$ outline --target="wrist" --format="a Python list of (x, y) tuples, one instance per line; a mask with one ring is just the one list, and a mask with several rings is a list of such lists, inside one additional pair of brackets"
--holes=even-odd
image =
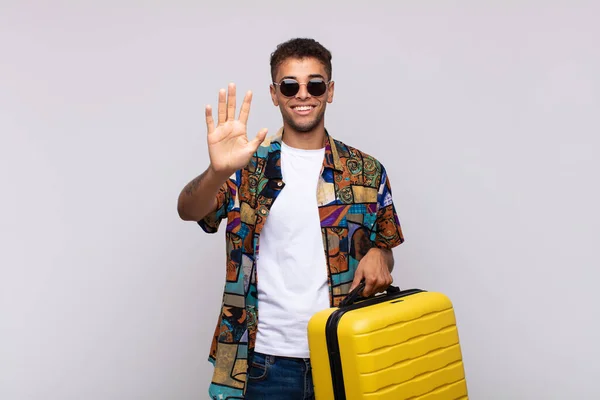
[(374, 246), (369, 249), (368, 252), (377, 253), (381, 255), (385, 255), (389, 250), (385, 249), (383, 249), (374, 245)]
[(391, 249), (382, 248), (374, 246), (367, 252), (376, 253), (377, 257), (381, 257), (383, 260), (384, 264), (386, 264), (390, 272), (393, 270), (394, 264), (393, 254)]
[(217, 181), (221, 183), (227, 180), (233, 173), (234, 172), (224, 171), (220, 171), (216, 170), (212, 164), (209, 164), (208, 168), (207, 169), (208, 178), (213, 181)]

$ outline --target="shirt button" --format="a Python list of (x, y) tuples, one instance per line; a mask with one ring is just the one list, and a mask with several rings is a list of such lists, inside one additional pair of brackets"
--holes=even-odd
[(282, 182), (277, 182), (277, 186), (281, 187), (282, 186)]
[(261, 214), (266, 215), (266, 210), (265, 209), (261, 209)]

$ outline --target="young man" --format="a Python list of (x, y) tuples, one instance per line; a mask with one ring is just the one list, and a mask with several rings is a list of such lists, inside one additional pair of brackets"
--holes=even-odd
[(206, 232), (215, 233), (222, 220), (227, 219), (226, 233), (227, 267), (224, 295), (209, 358), (215, 367), (209, 392), (212, 399), (311, 399), (313, 394), (310, 360), (306, 329), (308, 321), (315, 312), (337, 305), (364, 278), (366, 285), (362, 295), (367, 296), (383, 291), (392, 283), (393, 258), (391, 249), (404, 241), (392, 199), (390, 183), (385, 168), (374, 158), (333, 138), (325, 128), (325, 105), (332, 102), (334, 93), (330, 52), (313, 39), (293, 39), (278, 46), (271, 58), (272, 83), (270, 89), (273, 104), (280, 108), (284, 126), (271, 140), (265, 140), (267, 131), (263, 128), (252, 141), (247, 138), (246, 127), (251, 101), (251, 91), (246, 94), (236, 120), (236, 93), (234, 84), (219, 92), (218, 119), (214, 121), (211, 106), (206, 107), (210, 166), (183, 189), (178, 199), (178, 213), (183, 220), (196, 221)]

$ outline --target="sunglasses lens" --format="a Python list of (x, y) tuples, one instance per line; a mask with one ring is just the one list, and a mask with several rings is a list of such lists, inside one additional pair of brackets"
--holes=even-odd
[(283, 95), (289, 97), (293, 96), (297, 94), (299, 90), (299, 83), (294, 80), (290, 79), (284, 79), (280, 84), (280, 90)]
[(327, 87), (327, 84), (321, 79), (312, 79), (308, 82), (307, 87), (307, 91), (313, 96), (319, 96), (323, 95), (326, 91)]

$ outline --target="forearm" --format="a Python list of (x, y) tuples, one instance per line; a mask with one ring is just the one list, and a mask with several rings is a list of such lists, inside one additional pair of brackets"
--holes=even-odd
[(179, 196), (177, 209), (181, 219), (191, 221), (197, 221), (201, 219), (216, 208), (216, 196), (220, 188), (229, 177), (227, 176), (218, 174), (209, 166), (203, 173), (192, 180), (183, 188)]

